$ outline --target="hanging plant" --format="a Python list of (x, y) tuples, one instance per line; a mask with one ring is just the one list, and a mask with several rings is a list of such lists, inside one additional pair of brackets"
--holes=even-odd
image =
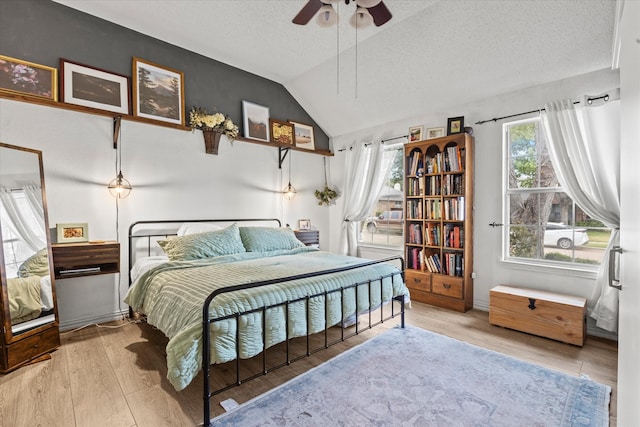
[(330, 206), (339, 195), (337, 191), (325, 184), (325, 187), (321, 190), (315, 190), (314, 194), (318, 201), (318, 205), (323, 206)]
[(318, 205), (323, 206), (328, 206), (334, 203), (335, 199), (339, 198), (339, 194), (338, 190), (328, 185), (326, 167), (326, 158), (323, 158), (324, 166), (324, 172), (325, 184), (322, 190), (315, 190), (314, 195), (318, 201)]

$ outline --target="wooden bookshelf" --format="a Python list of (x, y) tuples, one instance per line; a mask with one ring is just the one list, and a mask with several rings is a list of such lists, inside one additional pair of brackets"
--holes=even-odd
[(406, 263), (405, 278), (413, 300), (463, 312), (473, 308), (473, 282), (472, 278), (473, 260), (473, 139), (469, 134), (462, 133), (434, 139), (414, 142), (405, 145), (405, 246), (404, 250)]

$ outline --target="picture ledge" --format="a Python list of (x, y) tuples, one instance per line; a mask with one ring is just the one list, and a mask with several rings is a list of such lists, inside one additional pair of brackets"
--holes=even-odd
[[(120, 116), (125, 120), (138, 122), (158, 126), (171, 128), (186, 131), (192, 131), (191, 126), (185, 126), (134, 116), (127, 114), (119, 114), (109, 111), (57, 101), (53, 101), (44, 99), (40, 99), (18, 94), (0, 92), (0, 98), (8, 99), (23, 102), (73, 111), (110, 117), (116, 117)], [(235, 141), (245, 142), (267, 146), (288, 148), (297, 151), (328, 156), (334, 155), (330, 150), (309, 150), (289, 145), (266, 142), (238, 136)]]

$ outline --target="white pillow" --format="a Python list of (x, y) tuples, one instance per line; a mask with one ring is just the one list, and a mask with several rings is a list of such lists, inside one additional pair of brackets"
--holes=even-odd
[(203, 222), (201, 223), (183, 223), (177, 231), (177, 235), (180, 236), (218, 230), (224, 228), (216, 224)]

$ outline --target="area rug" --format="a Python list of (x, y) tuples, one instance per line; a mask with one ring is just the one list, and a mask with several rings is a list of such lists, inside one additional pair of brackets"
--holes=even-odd
[(554, 371), (450, 338), (413, 327), (403, 329), (396, 327), (344, 353), (268, 392), (212, 420), (214, 426), (507, 426), (609, 426), (609, 403), (611, 388), (589, 380)]

